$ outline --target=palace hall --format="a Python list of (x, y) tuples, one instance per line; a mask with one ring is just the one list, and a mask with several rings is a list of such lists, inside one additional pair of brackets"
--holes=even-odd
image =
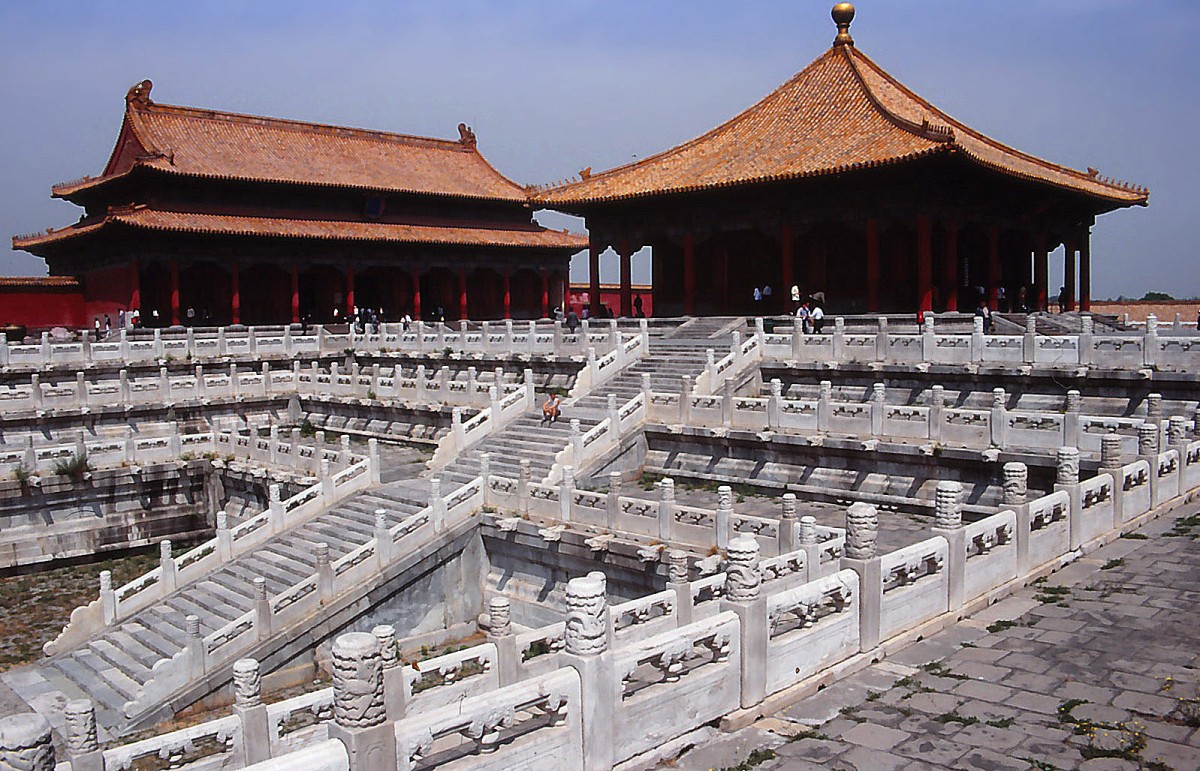
[(571, 255), (586, 247), (585, 238), (535, 224), (526, 190), (497, 172), (479, 152), (473, 130), (460, 124), (458, 140), (451, 141), (160, 104), (153, 101), (148, 79), (128, 91), (124, 119), (112, 156), (99, 176), (54, 186), (53, 196), (81, 205), (86, 211), (75, 225), (14, 239), (13, 246), (45, 258), (51, 274), (76, 277), (89, 315), (139, 308), (144, 324), (211, 324), (329, 321), (358, 307), (381, 309), (389, 320), (408, 312), (415, 318), (540, 318), (561, 302)]
[[(620, 314), (632, 315), (631, 254), (646, 246), (652, 247), (652, 280), (656, 316), (781, 311), (793, 285), (805, 296), (821, 292), (835, 313), (972, 310), (981, 295), (993, 309), (1009, 304), (1040, 311), (1057, 288), (1047, 286), (1048, 254), (1064, 245), (1067, 309), (1090, 309), (1090, 229), (1097, 215), (1148, 201), (1146, 189), (1102, 178), (1096, 170), (1076, 171), (1015, 150), (955, 120), (901, 84), (856, 47), (849, 31), (855, 9), (843, 2), (832, 10), (838, 31), (832, 47), (782, 86), (736, 117), (689, 142), (626, 165), (537, 191), (538, 205), (585, 217), (590, 237), (590, 297), (599, 298), (599, 254), (611, 247), (620, 257)], [(774, 307), (758, 307), (752, 298), (756, 287), (774, 286)]]

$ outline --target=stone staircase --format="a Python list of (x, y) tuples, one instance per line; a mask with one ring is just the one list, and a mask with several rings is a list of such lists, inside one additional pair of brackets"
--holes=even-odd
[(248, 612), (254, 605), (254, 578), (264, 577), (269, 596), (276, 594), (315, 574), (319, 542), (327, 544), (331, 563), (362, 545), (374, 536), (375, 510), (384, 509), (389, 527), (426, 507), (427, 487), (411, 480), (383, 485), (356, 494), (311, 519), (267, 541), (254, 550), (220, 566), (202, 580), (187, 584), (134, 616), (98, 631), (85, 645), (44, 659), (35, 665), (0, 675), (15, 693), (55, 723), (61, 720), (61, 708), (69, 699), (88, 698), (96, 705), (98, 724), (107, 734), (119, 733), (128, 722), (122, 709), (127, 702), (136, 698), (151, 675), (153, 664), (185, 648), (188, 636), (187, 615), (198, 616), (201, 636), (207, 635)]

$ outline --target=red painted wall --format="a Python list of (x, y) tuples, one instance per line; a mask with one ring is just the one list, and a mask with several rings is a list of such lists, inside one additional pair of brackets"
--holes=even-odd
[[(568, 305), (573, 308), (577, 314), (581, 312), (583, 307), (591, 302), (588, 284), (571, 284), (568, 299)], [(606, 306), (615, 314), (619, 313), (620, 305), (619, 286), (606, 284), (601, 284), (601, 304)], [(641, 297), (643, 312), (646, 317), (651, 317), (653, 313), (653, 295), (651, 286), (633, 285), (632, 290), (633, 298)]]
[(92, 323), (86, 309), (82, 293), (77, 291), (32, 287), (0, 287), (0, 324), (19, 324), (31, 329), (61, 326), (70, 329), (90, 328)]
[(131, 310), (131, 301), (133, 289), (133, 280), (131, 267), (127, 264), (87, 272), (82, 279), (83, 295), (86, 299), (86, 312), (88, 316), (88, 325), (91, 326), (91, 317), (100, 316), (102, 321), (105, 315), (110, 315), (115, 328), (117, 321), (118, 310)]

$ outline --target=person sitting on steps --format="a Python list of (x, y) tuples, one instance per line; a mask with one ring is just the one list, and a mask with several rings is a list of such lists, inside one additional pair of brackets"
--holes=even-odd
[(560, 415), (560, 409), (561, 397), (556, 393), (551, 393), (542, 406), (542, 421), (556, 422)]

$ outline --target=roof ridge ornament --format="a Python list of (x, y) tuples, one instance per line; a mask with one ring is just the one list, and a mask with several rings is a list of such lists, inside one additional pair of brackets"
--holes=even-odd
[(846, 2), (840, 2), (833, 6), (831, 13), (832, 18), (837, 25), (838, 33), (833, 43), (834, 47), (845, 46), (855, 46), (849, 31), (850, 26), (855, 16), (855, 9), (852, 3)]
[(476, 136), (471, 127), (464, 123), (459, 123), (458, 128), (460, 136), (459, 142), (465, 146), (472, 148), (476, 147), (477, 143)]
[(152, 104), (150, 96), (153, 84), (149, 78), (144, 80), (132, 86), (128, 91), (125, 99), (127, 104), (145, 105)]

